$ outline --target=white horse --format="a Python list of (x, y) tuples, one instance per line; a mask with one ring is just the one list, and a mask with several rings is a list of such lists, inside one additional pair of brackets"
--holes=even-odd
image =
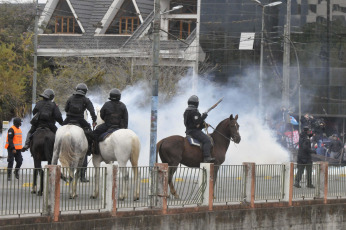
[[(123, 200), (127, 198), (128, 186), (129, 175), (127, 169), (125, 168), (128, 160), (130, 160), (132, 167), (134, 176), (135, 186), (134, 197), (134, 201), (139, 200), (139, 187), (138, 166), (138, 162), (140, 150), (140, 142), (138, 137), (132, 130), (128, 129), (119, 129), (111, 134), (103, 141), (99, 143), (100, 150), (100, 154), (98, 155), (93, 154), (93, 164), (95, 168), (95, 181), (97, 186), (99, 183), (99, 171), (100, 163), (103, 161), (108, 164), (114, 161), (117, 161), (120, 168), (119, 172), (124, 181), (122, 190), (119, 196), (119, 200)], [(92, 198), (96, 199), (99, 194), (99, 189), (96, 185)], [(98, 109), (97, 111), (97, 124), (99, 125), (105, 122), (100, 118), (99, 111)]]
[[(65, 125), (60, 127), (59, 127), (56, 133), (53, 153), (52, 164), (56, 166), (59, 158), (62, 166), (63, 167), (68, 167), (69, 176), (72, 181), (72, 191), (70, 191), (70, 199), (73, 199), (77, 196), (76, 191), (76, 184), (80, 176), (80, 167), (83, 167), (83, 162), (87, 152), (88, 148), (88, 142), (83, 129), (78, 126), (74, 125)], [(74, 172), (77, 167), (75, 175), (74, 176)]]

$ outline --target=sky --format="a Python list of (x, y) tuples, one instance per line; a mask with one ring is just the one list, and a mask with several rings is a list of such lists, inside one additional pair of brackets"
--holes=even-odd
[[(206, 122), (215, 127), (223, 120), (231, 115), (239, 115), (238, 122), (240, 126), (240, 134), (242, 139), (239, 144), (231, 143), (227, 152), (224, 165), (239, 165), (243, 162), (254, 162), (260, 164), (275, 164), (289, 162), (290, 156), (288, 152), (275, 142), (274, 134), (261, 120), (258, 115), (257, 110), (258, 98), (255, 93), (259, 89), (254, 80), (255, 74), (252, 70), (253, 73), (243, 77), (241, 82), (237, 84), (231, 83), (225, 83), (221, 85), (216, 84), (211, 81), (199, 79), (198, 85), (198, 89), (192, 89), (191, 83), (192, 75), (190, 74), (183, 78), (178, 84), (178, 94), (169, 102), (159, 103), (158, 112), (158, 124), (157, 141), (172, 135), (178, 135), (185, 136), (185, 127), (183, 121), (183, 114), (187, 106), (187, 99), (196, 92), (200, 100), (200, 104), (199, 109), (201, 113), (205, 111), (223, 97), (223, 100), (216, 108), (209, 112)], [(122, 101), (127, 105), (129, 116), (129, 128), (133, 130), (139, 137), (141, 142), (141, 150), (139, 160), (139, 166), (149, 166), (150, 138), (150, 115), (151, 111), (150, 98), (150, 85), (144, 82), (140, 82), (135, 85), (129, 86), (122, 91)], [(108, 100), (108, 91), (105, 95), (103, 91), (89, 91), (87, 95), (93, 103), (95, 108), (101, 108), (104, 103)], [(29, 150), (23, 154), (24, 159), (23, 168), (28, 167), (33, 167), (33, 162)], [(22, 127), (24, 139), (30, 127), (29, 122), (29, 116), (24, 118), (24, 122)], [(0, 162), (0, 167), (6, 166), (6, 162)], [(92, 161), (90, 161), (88, 166), (92, 167)], [(210, 128), (209, 133), (214, 132)]]

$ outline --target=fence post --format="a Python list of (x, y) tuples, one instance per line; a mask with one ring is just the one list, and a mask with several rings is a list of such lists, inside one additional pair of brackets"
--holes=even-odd
[(319, 180), (320, 184), (314, 186), (319, 186), (319, 197), (324, 199), (323, 200), (325, 205), (327, 203), (328, 189), (328, 162), (317, 162), (317, 163), (319, 166)]
[[(205, 184), (205, 189), (202, 194), (203, 202), (202, 200), (202, 205), (207, 206), (209, 206), (209, 211), (213, 210), (213, 194), (214, 174), (214, 164), (210, 163), (200, 163), (200, 168), (206, 170), (206, 182), (205, 180), (206, 186)], [(203, 172), (199, 177), (199, 182), (200, 188), (202, 184), (203, 185), (204, 178)]]
[(294, 175), (294, 163), (292, 162), (290, 162), (285, 164), (284, 181), (283, 196), (283, 200), (287, 202), (289, 206), (292, 206), (293, 191)]
[(158, 169), (157, 186), (157, 198), (156, 196), (157, 202), (157, 206), (162, 209), (162, 213), (165, 214), (167, 214), (167, 207), (168, 187), (168, 164), (166, 163), (155, 163), (155, 167), (159, 168)]
[(243, 165), (245, 166), (244, 169), (245, 187), (245, 195), (244, 199), (246, 203), (250, 203), (251, 208), (254, 208), (255, 194), (255, 163), (248, 162), (244, 162)]
[[(106, 195), (105, 200), (106, 198), (106, 210), (110, 212), (112, 216), (116, 216), (116, 212), (117, 206), (116, 208), (117, 192), (117, 181), (118, 165), (108, 164), (106, 166), (106, 183), (107, 181), (106, 188)], [(96, 170), (100, 170), (101, 172), (100, 168), (93, 168)], [(96, 185), (94, 186), (98, 186), (100, 185)], [(101, 174), (100, 177), (101, 179)]]
[(57, 165), (46, 165), (45, 168), (48, 172), (47, 171), (46, 176), (49, 178), (45, 181), (49, 182), (45, 184), (46, 198), (45, 200), (44, 198), (44, 208), (43, 212), (47, 215), (51, 217), (51, 219), (55, 222), (59, 220), (60, 208), (60, 185), (61, 171), (61, 167)]

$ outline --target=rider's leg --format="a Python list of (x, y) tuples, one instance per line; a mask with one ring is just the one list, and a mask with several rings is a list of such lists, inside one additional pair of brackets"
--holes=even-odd
[(37, 127), (33, 125), (29, 131), (26, 137), (25, 144), (22, 149), (22, 153), (23, 152), (27, 151), (30, 147), (30, 143), (32, 138), (32, 134), (36, 131)]
[(104, 123), (100, 125), (92, 132), (94, 143), (94, 154), (98, 155), (99, 153), (100, 155), (99, 146), (99, 140), (98, 140), (101, 134), (107, 131), (108, 127), (105, 123)]
[(197, 130), (192, 133), (192, 136), (198, 140), (202, 143), (202, 147), (203, 157), (204, 158), (203, 162), (207, 163), (211, 163), (211, 162), (215, 161), (215, 158), (211, 157), (211, 142), (208, 136), (201, 131), (199, 130)]

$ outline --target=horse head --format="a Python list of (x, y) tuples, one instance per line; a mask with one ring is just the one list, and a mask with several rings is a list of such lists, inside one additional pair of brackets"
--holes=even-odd
[(233, 115), (234, 114), (231, 114), (229, 119), (230, 121), (229, 125), (230, 129), (230, 136), (233, 141), (237, 144), (241, 141), (241, 137), (239, 133), (239, 127), (240, 127), (237, 121), (238, 120), (238, 116), (237, 114), (234, 118)]

